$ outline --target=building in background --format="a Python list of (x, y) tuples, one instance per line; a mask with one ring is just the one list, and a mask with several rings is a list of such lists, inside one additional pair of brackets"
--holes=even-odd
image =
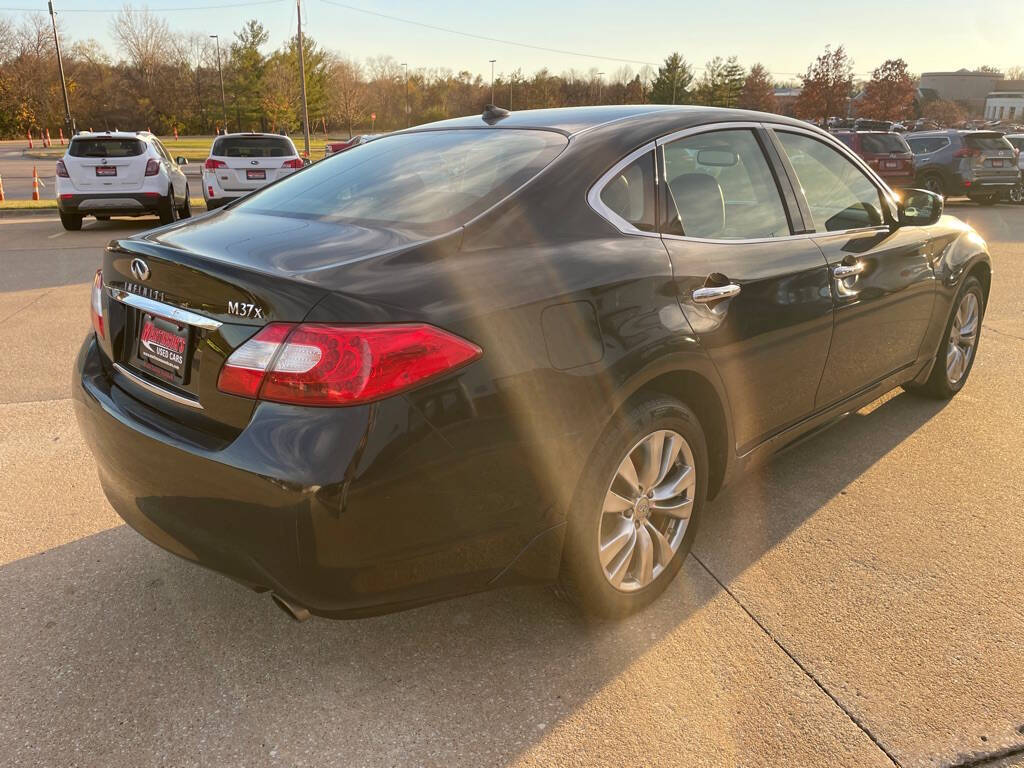
[(1004, 121), (1010, 123), (1024, 123), (1024, 88), (1017, 91), (995, 91), (987, 95), (984, 113), (985, 119), (991, 121)]
[(920, 91), (934, 91), (940, 99), (956, 102), (970, 114), (983, 115), (988, 95), (997, 90), (1004, 77), (1002, 73), (983, 72), (961, 69), (954, 72), (928, 72), (921, 75), (919, 86)]

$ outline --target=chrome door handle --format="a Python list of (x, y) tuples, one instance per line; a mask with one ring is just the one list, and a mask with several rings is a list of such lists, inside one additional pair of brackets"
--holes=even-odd
[(693, 291), (692, 298), (695, 302), (702, 303), (708, 303), (723, 299), (734, 297), (739, 294), (742, 287), (734, 283), (722, 286), (703, 287)]
[(835, 266), (832, 270), (834, 277), (841, 279), (860, 274), (864, 271), (865, 267), (864, 262), (858, 261), (851, 265), (842, 264)]

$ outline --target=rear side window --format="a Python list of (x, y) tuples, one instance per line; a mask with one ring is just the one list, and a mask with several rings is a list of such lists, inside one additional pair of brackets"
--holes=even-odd
[(949, 139), (945, 137), (921, 137), (919, 138), (908, 138), (907, 141), (911, 149), (914, 154), (925, 154), (937, 151), (949, 145), (950, 143)]
[(790, 230), (779, 190), (758, 141), (750, 130), (737, 129), (710, 132), (680, 139), (664, 146), (667, 194), (666, 233), (709, 239), (755, 239), (789, 236)]
[(881, 134), (883, 133), (874, 134), (866, 133), (861, 135), (862, 152), (875, 154), (904, 153), (909, 151), (904, 141), (898, 134), (889, 133)]
[(1024, 150), (1024, 137), (1011, 137), (1007, 139), (1011, 144), (1015, 148), (1019, 150)]
[(255, 137), (223, 137), (216, 140), (211, 151), (212, 156), (251, 158), (284, 157), (296, 154), (294, 147), (286, 137)]
[(816, 231), (837, 231), (875, 226), (883, 224), (880, 192), (852, 161), (834, 148), (809, 136), (779, 131), (777, 135), (793, 167), (811, 212)]
[(1012, 148), (1008, 141), (1001, 135), (996, 134), (974, 135), (965, 135), (965, 145), (971, 149), (986, 151), (994, 151), (1011, 149)]
[(464, 224), (534, 177), (566, 147), (568, 139), (560, 133), (538, 130), (497, 129), (424, 131), (380, 138), (362, 145), (359, 150), (338, 153), (245, 198), (236, 209), (399, 230), (406, 234), (421, 236), (440, 234)]
[(113, 138), (76, 138), (71, 141), (68, 152), (71, 157), (80, 157), (117, 158), (139, 156), (145, 152), (145, 146), (142, 141), (135, 139)]
[(654, 193), (655, 188), (654, 161), (653, 152), (648, 152), (618, 172), (606, 183), (600, 194), (601, 202), (618, 217), (636, 229), (647, 232), (653, 232), (656, 228)]

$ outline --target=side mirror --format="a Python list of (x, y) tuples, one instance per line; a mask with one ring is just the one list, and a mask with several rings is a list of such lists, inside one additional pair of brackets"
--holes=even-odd
[(188, 159), (182, 156), (180, 156), (175, 159), (176, 164), (180, 166), (183, 165), (187, 165), (188, 163)]
[(943, 213), (943, 198), (937, 194), (926, 190), (908, 189), (902, 191), (902, 199), (898, 204), (898, 226), (924, 226), (936, 223)]

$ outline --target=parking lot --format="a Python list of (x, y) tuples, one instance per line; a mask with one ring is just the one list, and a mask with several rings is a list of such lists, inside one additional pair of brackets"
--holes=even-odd
[(951, 204), (948, 211), (971, 222), (989, 242), (994, 264), (993, 288), (976, 364), (966, 390), (946, 404), (893, 392), (737, 483), (711, 505), (683, 574), (650, 609), (621, 623), (587, 623), (547, 588), (526, 588), (479, 595), (369, 620), (291, 622), (269, 599), (165, 553), (122, 524), (105, 501), (74, 420), (69, 395), (72, 359), (88, 329), (89, 284), (107, 240), (156, 224), (151, 220), (87, 221), (81, 232), (65, 232), (54, 215), (0, 219), (0, 582), (4, 620), (0, 626), (0, 763), (19, 766), (366, 765), (997, 766), (1024, 765), (1024, 435), (1021, 419), (1024, 337), (1024, 208)]

